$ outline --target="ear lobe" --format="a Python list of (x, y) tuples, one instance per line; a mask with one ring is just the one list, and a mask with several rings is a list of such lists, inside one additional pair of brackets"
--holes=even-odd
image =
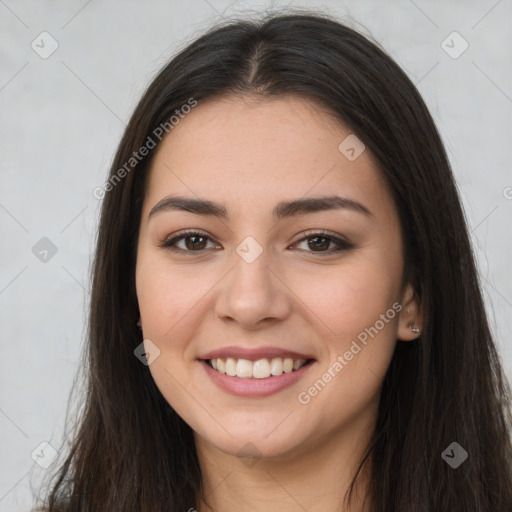
[(421, 304), (420, 300), (411, 284), (407, 284), (402, 295), (402, 309), (400, 312), (397, 334), (397, 338), (402, 341), (411, 341), (416, 339), (421, 335), (421, 331), (423, 324), (423, 317)]

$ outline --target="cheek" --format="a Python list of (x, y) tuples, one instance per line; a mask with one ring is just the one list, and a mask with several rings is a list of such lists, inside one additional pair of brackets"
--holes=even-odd
[[(381, 314), (385, 314), (399, 296), (399, 276), (379, 265), (369, 264), (366, 260), (341, 267), (331, 268), (321, 273), (297, 274), (293, 280), (292, 289), (297, 290), (297, 294), (317, 320), (314, 322), (323, 326), (322, 334), (334, 340), (339, 339), (342, 344), (350, 338), (357, 336), (364, 329), (374, 325), (379, 319)], [(395, 322), (386, 322), (386, 326), (390, 324)]]
[[(347, 412), (364, 404), (377, 393), (390, 362), (395, 348), (399, 313), (401, 306), (398, 302), (399, 296), (400, 268), (387, 265), (380, 259), (371, 260), (365, 258), (324, 272), (312, 278), (299, 277), (291, 287), (295, 289), (308, 308), (310, 321), (316, 326), (319, 342), (323, 345), (324, 356), (318, 371), (322, 381), (309, 393), (304, 389), (311, 399), (318, 393), (324, 395), (316, 404), (324, 400), (342, 405), (347, 408)], [(316, 386), (313, 381), (307, 385)], [(323, 390), (323, 384), (330, 389)]]
[(330, 273), (329, 277), (306, 280), (296, 283), (307, 295), (306, 305), (311, 308), (310, 317), (315, 324), (325, 352), (316, 374), (304, 384), (298, 397), (299, 403), (307, 407), (312, 416), (321, 417), (326, 407), (330, 410), (336, 410), (337, 414), (326, 419), (325, 429), (334, 428), (378, 403), (378, 394), (395, 348), (398, 317), (401, 306), (397, 300), (399, 296), (394, 273), (385, 272), (378, 266), (362, 264), (351, 266), (350, 270), (341, 270)]
[(143, 333), (145, 339), (150, 339), (160, 350), (159, 355), (149, 367), (153, 379), (168, 403), (180, 411), (190, 409), (189, 396), (185, 391), (193, 382), (193, 375), (190, 370), (195, 363), (189, 343), (200, 326), (198, 319), (202, 305), (202, 301), (212, 286), (208, 273), (191, 271), (191, 267), (171, 265), (158, 254), (148, 254), (141, 251), (136, 270), (136, 287), (140, 313), (143, 320)]
[(137, 298), (145, 332), (161, 339), (183, 318), (192, 311), (194, 307), (208, 291), (208, 274), (195, 272), (186, 266), (180, 267), (172, 266), (163, 258), (156, 255), (146, 255), (142, 253), (137, 262), (136, 277)]

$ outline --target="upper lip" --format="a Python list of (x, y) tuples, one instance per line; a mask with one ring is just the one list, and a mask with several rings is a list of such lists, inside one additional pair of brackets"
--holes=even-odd
[(279, 357), (297, 359), (314, 359), (311, 355), (303, 354), (293, 351), (276, 347), (264, 347), (247, 349), (247, 348), (232, 346), (228, 347), (220, 348), (198, 357), (204, 360), (220, 358), (226, 358), (245, 359), (253, 361), (265, 358), (275, 358)]

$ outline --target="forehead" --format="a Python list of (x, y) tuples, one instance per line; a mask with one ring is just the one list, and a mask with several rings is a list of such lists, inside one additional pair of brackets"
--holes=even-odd
[(270, 208), (279, 201), (312, 195), (316, 196), (338, 194), (366, 202), (380, 203), (383, 208), (393, 208), (390, 196), (370, 152), (365, 149), (355, 160), (349, 159), (343, 151), (345, 140), (358, 143), (350, 129), (311, 100), (296, 96), (288, 96), (265, 100), (252, 97), (225, 96), (201, 102), (184, 117), (160, 143), (152, 163), (146, 192), (145, 213), (159, 200), (171, 193), (208, 198), (233, 205), (233, 209), (246, 208)]

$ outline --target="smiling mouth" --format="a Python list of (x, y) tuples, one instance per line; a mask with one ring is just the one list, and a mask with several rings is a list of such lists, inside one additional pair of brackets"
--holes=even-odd
[(208, 365), (219, 373), (241, 378), (246, 379), (263, 379), (281, 375), (284, 373), (291, 373), (313, 362), (313, 359), (299, 359), (274, 357), (275, 358), (264, 358), (253, 361), (247, 359), (237, 358), (217, 358), (204, 360)]

